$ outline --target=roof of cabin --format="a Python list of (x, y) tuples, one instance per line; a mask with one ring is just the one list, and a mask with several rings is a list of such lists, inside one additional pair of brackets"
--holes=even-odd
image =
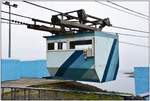
[(78, 38), (85, 37), (89, 37), (92, 36), (90, 37), (97, 36), (105, 37), (112, 38), (118, 38), (118, 34), (117, 33), (103, 32), (81, 32), (83, 33), (69, 34), (56, 35), (48, 36), (42, 36), (48, 40), (62, 39), (69, 38)]

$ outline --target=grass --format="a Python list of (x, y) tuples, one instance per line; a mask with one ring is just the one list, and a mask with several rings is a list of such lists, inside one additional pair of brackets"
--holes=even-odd
[[(34, 90), (30, 91), (30, 99), (34, 100), (35, 99), (40, 100), (44, 99), (49, 100), (124, 100), (125, 98), (123, 96), (117, 95), (117, 92), (109, 92), (112, 94), (107, 95), (102, 92), (106, 92), (104, 93), (108, 92), (101, 89), (90, 85), (84, 84), (78, 82), (72, 81), (62, 81), (60, 82), (52, 82), (29, 86), (29, 87), (38, 88), (55, 89), (70, 90), (72, 91), (58, 91), (60, 90), (54, 91), (41, 91), (40, 95), (40, 99), (39, 96), (39, 92)], [(20, 100), (24, 99), (23, 97), (24, 91), (22, 90), (20, 90), (16, 92), (16, 99), (20, 99)], [(5, 99), (10, 99), (10, 96), (12, 92), (8, 92), (4, 94), (5, 98), (4, 96)], [(101, 92), (101, 94), (93, 93), (95, 92)], [(80, 91), (86, 91), (84, 92), (78, 92)], [(27, 93), (29, 92), (27, 91), (26, 91)], [(27, 95), (28, 97), (28, 94)]]
[(99, 92), (105, 92), (105, 91), (101, 89), (94, 86), (89, 85), (80, 83), (79, 82), (71, 81), (65, 81), (63, 82), (48, 83), (36, 85), (32, 85), (28, 87), (40, 88), (55, 89), (60, 89), (71, 90), (84, 91), (88, 91), (89, 92), (90, 91), (97, 92), (101, 91)]

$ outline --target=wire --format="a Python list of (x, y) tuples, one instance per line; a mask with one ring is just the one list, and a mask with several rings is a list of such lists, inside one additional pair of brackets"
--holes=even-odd
[(126, 34), (118, 32), (111, 32), (107, 31), (105, 32), (113, 33), (117, 33), (118, 35), (129, 36), (133, 37), (146, 38), (150, 38), (148, 36), (136, 35), (130, 34)]
[[(120, 35), (127, 36), (135, 37), (144, 38), (150, 38), (148, 36), (144, 36), (138, 35), (128, 34), (116, 32), (108, 32), (110, 33), (116, 33)], [(105, 31), (107, 32), (109, 31)]]
[[(9, 24), (9, 22), (1, 21), (1, 23), (8, 24)], [(10, 24), (17, 25), (24, 25), (22, 24), (12, 23)]]
[[(130, 29), (122, 27), (113, 26), (111, 27), (118, 28), (128, 30), (140, 32), (145, 33), (149, 33), (147, 32), (146, 32), (138, 30)], [(0, 18), (3, 20), (5, 20), (15, 22), (20, 24), (24, 24), (27, 25), (27, 23), (22, 23), (24, 22), (14, 20), (10, 20), (5, 18)], [(119, 33), (117, 34), (123, 35), (137, 37), (147, 38), (149, 37), (143, 36), (133, 35), (127, 34)], [(116, 33), (116, 32), (115, 31), (115, 33)]]
[[(29, 24), (18, 21), (14, 20), (10, 20), (5, 18), (0, 18), (3, 20), (5, 20), (14, 22), (16, 22), (11, 24), (20, 25), (29, 25)], [(143, 47), (150, 47), (148, 46), (140, 45), (138, 44), (125, 42), (119, 41), (119, 43), (122, 43), (132, 45)], [(8, 22), (1, 22), (3, 23), (7, 23), (8, 25)]]
[(11, 21), (11, 20), (4, 18), (1, 17), (2, 20)]
[[(36, 6), (39, 7), (49, 10), (59, 13), (63, 13), (49, 8), (38, 5), (27, 1), (23, 1), (23, 2), (31, 4)], [(138, 30), (137, 30), (126, 28), (114, 26), (109, 26), (111, 27), (123, 29), (127, 30), (140, 32), (144, 33), (148, 33), (150, 32), (146, 32)], [(95, 1), (99, 3), (99, 2), (95, 0)], [(137, 16), (137, 15), (136, 14), (136, 16)]]
[[(21, 17), (29, 19), (34, 19), (34, 18), (26, 16), (21, 15), (14, 13), (10, 13), (10, 14)], [(9, 12), (1, 10), (1, 12), (9, 14)]]
[(108, 0), (106, 1), (114, 5), (115, 5), (124, 9), (135, 13), (146, 17), (150, 17), (146, 15), (136, 11), (130, 9), (123, 6), (117, 4)]
[(138, 32), (147, 33), (149, 34), (149, 32), (138, 30), (128, 28), (116, 26), (111, 25), (113, 26), (108, 26), (110, 27), (122, 29), (127, 30)]
[(52, 12), (60, 13), (57, 15), (64, 15), (64, 16), (78, 19), (79, 18), (74, 16), (67, 14), (75, 11), (73, 11), (65, 13), (52, 9), (46, 7), (33, 3), (26, 1), (22, 1), (24, 2), (38, 7), (43, 8), (47, 10), (54, 11)]
[(118, 42), (121, 43), (131, 45), (137, 46), (141, 47), (150, 48), (150, 46), (141, 45), (139, 44), (132, 43), (120, 41)]
[(51, 9), (43, 6), (37, 5), (37, 4), (26, 1), (22, 1), (24, 2), (32, 5), (46, 9), (57, 13), (62, 13), (62, 12)]
[(1, 17), (2, 20), (10, 21), (16, 23), (17, 24), (24, 25), (28, 25), (30, 24), (19, 21), (15, 20), (11, 20), (4, 18)]
[[(146, 32), (138, 30), (137, 30), (126, 28), (115, 26), (108, 26), (111, 27), (118, 28), (127, 30), (140, 32), (144, 33), (148, 33), (150, 32)], [(21, 17), (31, 19), (36, 19), (31, 17), (21, 15), (14, 13), (10, 13), (10, 14)], [(1, 12), (9, 14), (9, 12), (5, 11), (1, 11)]]
[(134, 16), (137, 17), (144, 19), (149, 20), (149, 19), (135, 14), (131, 13), (121, 9), (108, 5), (99, 1), (95, 0), (95, 2), (100, 3), (98, 4), (104, 5), (111, 8), (115, 9), (119, 11), (122, 11), (123, 12)]
[[(40, 21), (48, 22), (48, 24), (52, 24), (50, 22), (38, 19), (26, 16), (14, 13), (10, 13), (10, 14), (21, 17), (29, 19), (33, 19), (32, 20), (34, 19)], [(1, 12), (9, 14), (9, 12), (5, 11), (1, 11)]]
[[(132, 36), (132, 37), (141, 37), (141, 38), (148, 38), (147, 36), (138, 36), (139, 35), (123, 34), (123, 33), (118, 33), (119, 35)], [(9, 19), (6, 19), (6, 18), (1, 18), (2, 20), (6, 20), (9, 21)], [(3, 23), (6, 23), (6, 22), (3, 22)], [(15, 24), (15, 23), (12, 23), (12, 24)], [(13, 22), (15, 21), (13, 20)], [(27, 23), (25, 25), (27, 25)], [(19, 21), (16, 21), (19, 22)], [(11, 20), (12, 21), (12, 20)], [(22, 24), (21, 24), (22, 25)], [(112, 33), (112, 32), (111, 33)], [(116, 32), (115, 32), (116, 33)]]
[[(46, 7), (35, 4), (27, 1), (23, 1), (23, 2), (28, 3), (32, 5), (36, 5), (35, 6), (43, 8), (49, 10), (59, 13), (63, 13), (58, 11), (57, 11)], [(146, 32), (138, 30), (137, 30), (126, 28), (114, 26), (109, 26), (112, 27), (113, 27), (127, 30), (140, 32), (144, 33), (148, 33), (150, 32)], [(99, 3), (99, 2), (95, 0), (95, 1)], [(135, 16), (137, 16), (136, 14)]]
[(120, 35), (127, 36), (135, 37), (144, 38), (150, 38), (148, 36), (144, 36), (134, 35), (121, 33), (117, 33)]

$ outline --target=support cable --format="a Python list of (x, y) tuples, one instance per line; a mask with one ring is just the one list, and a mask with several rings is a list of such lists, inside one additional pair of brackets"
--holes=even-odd
[[(14, 13), (10, 13), (10, 14), (21, 17), (29, 19), (34, 19), (34, 18), (26, 16), (25, 16), (18, 14)], [(1, 10), (1, 12), (6, 13), (8, 14), (9, 12)]]
[(131, 9), (125, 7), (115, 3), (109, 0), (106, 1), (114, 5), (115, 5), (124, 9), (132, 12), (146, 17), (150, 17), (144, 14)]
[[(52, 24), (50, 22), (38, 19), (31, 17), (26, 16), (14, 13), (10, 13), (10, 14), (15, 15), (16, 16), (25, 18), (33, 20), (40, 21), (47, 22), (47, 24)], [(0, 11), (7, 14), (9, 14), (9, 13), (10, 12), (4, 11)]]
[(132, 43), (127, 42), (119, 41), (119, 43), (131, 45), (136, 46), (148, 48), (150, 48), (150, 46), (143, 45)]
[[(138, 44), (125, 42), (119, 41), (119, 43), (121, 43), (131, 45), (143, 47), (149, 48), (149, 46), (142, 45)], [(11, 22), (16, 22), (12, 24), (19, 25), (28, 25), (30, 24), (19, 21), (14, 20), (10, 20)], [(4, 20), (9, 21), (9, 20), (10, 19), (2, 18), (0, 19)], [(6, 22), (0, 22), (3, 23), (8, 23)]]
[(2, 20), (14, 22), (16, 24), (25, 25), (29, 25), (31, 24), (20, 21), (15, 20), (11, 20), (1, 17)]
[[(9, 22), (4, 21), (0, 21), (2, 22), (0, 23), (9, 24)], [(12, 23), (10, 24), (17, 25), (24, 25), (22, 24)]]
[[(49, 10), (59, 13), (63, 13), (58, 11), (57, 11), (46, 7), (35, 4), (27, 1), (23, 1), (23, 2), (34, 5), (38, 7), (39, 7)], [(133, 31), (145, 33), (150, 33), (148, 32), (143, 31), (132, 29), (127, 28), (116, 26), (110, 26), (108, 27), (120, 28), (121, 29)], [(95, 1), (99, 3), (97, 0), (95, 0)], [(135, 16), (137, 16), (136, 14)], [(129, 13), (129, 12), (128, 11), (128, 13)]]
[(134, 35), (121, 33), (117, 33), (120, 35), (127, 36), (135, 37), (144, 38), (148, 38), (148, 36), (144, 36)]
[(62, 13), (62, 12), (51, 9), (37, 4), (26, 1), (22, 1), (24, 2), (35, 6), (49, 10), (57, 13)]
[(150, 20), (147, 18), (143, 17), (136, 14), (131, 13), (121, 9), (108, 5), (99, 1), (96, 0), (94, 1), (102, 5), (112, 8), (125, 13), (132, 15), (136, 17), (143, 18), (141, 19)]
[(114, 25), (110, 26), (108, 27), (110, 27), (122, 29), (132, 31), (144, 33), (148, 33), (149, 35), (149, 32), (139, 30), (127, 28), (118, 26), (112, 26)]

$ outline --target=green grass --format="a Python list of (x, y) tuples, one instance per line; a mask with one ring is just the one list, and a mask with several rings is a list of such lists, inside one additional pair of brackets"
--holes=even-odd
[[(65, 82), (60, 81), (62, 82), (47, 83), (36, 85), (32, 85), (28, 87), (38, 88), (55, 89), (71, 90), (69, 92), (67, 91), (58, 91), (60, 90), (54, 91), (41, 91), (41, 96), (40, 94), (41, 98), (39, 99), (39, 97), (38, 92), (34, 90), (33, 89), (30, 93), (31, 97), (31, 99), (36, 99), (40, 100), (41, 99), (45, 99), (49, 100), (47, 99), (56, 100), (124, 100), (124, 97), (123, 97), (119, 95), (117, 95), (117, 92), (110, 92), (113, 94), (108, 95), (101, 93), (103, 94), (97, 94), (92, 92), (108, 92), (101, 89), (90, 85), (84, 84), (78, 82), (72, 81), (63, 81)], [(24, 93), (24, 91), (22, 90), (20, 90), (16, 92), (16, 94), (18, 98), (15, 99), (23, 99), (23, 97), (22, 97)], [(12, 92), (8, 91), (10, 92), (5, 93), (4, 95), (6, 99), (10, 99), (10, 96)], [(80, 91), (85, 91), (83, 92), (78, 92)]]

